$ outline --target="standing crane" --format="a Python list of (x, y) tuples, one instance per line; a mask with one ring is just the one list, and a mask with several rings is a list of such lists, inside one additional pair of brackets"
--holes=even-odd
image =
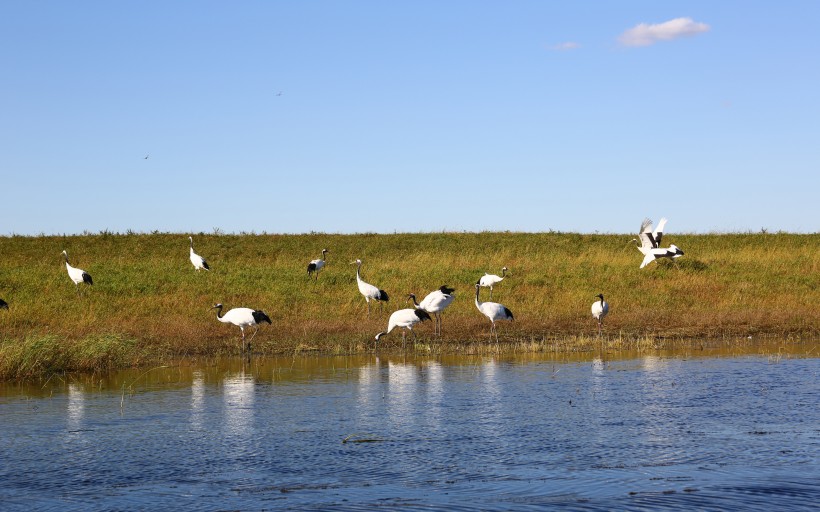
[(358, 259), (350, 264), (356, 264), (357, 268), (356, 277), (359, 291), (364, 297), (367, 303), (368, 311), (368, 317), (370, 313), (370, 301), (373, 300), (381, 302), (389, 301), (389, 298), (386, 292), (370, 284), (363, 281), (360, 276), (360, 270), (362, 263), (361, 259)]
[(210, 309), (217, 309), (217, 319), (221, 322), (226, 323), (230, 323), (240, 328), (242, 339), (242, 345), (245, 346), (245, 327), (252, 326), (256, 327), (253, 333), (245, 348), (249, 354), (251, 350), (251, 341), (258, 331), (260, 323), (265, 323), (272, 324), (271, 320), (264, 311), (244, 307), (234, 308), (222, 314), (223, 304), (217, 303)]
[[(432, 319), (430, 315), (422, 309), (417, 308), (411, 309), (408, 308), (394, 311), (389, 318), (388, 326), (387, 330), (379, 333), (375, 337), (376, 342), (384, 335), (390, 333), (394, 328), (399, 327), (403, 328), (412, 332), (412, 328), (416, 323)], [(406, 331), (402, 330), (402, 349), (404, 347), (406, 336)], [(374, 351), (376, 346), (374, 342)], [(414, 338), (415, 340), (415, 333), (413, 333)]]
[(197, 272), (202, 269), (209, 270), (211, 269), (205, 259), (201, 256), (194, 252), (193, 241), (191, 236), (189, 236), (190, 246), (190, 260), (194, 267)]
[(321, 258), (310, 261), (307, 267), (307, 273), (309, 278), (314, 272), (316, 275), (316, 280), (318, 280), (318, 274), (321, 269), (325, 266), (326, 262), (326, 253), (331, 252), (327, 249), (323, 249)]
[(75, 284), (78, 295), (80, 294), (79, 287), (79, 283), (83, 282), (89, 285), (93, 285), (93, 281), (91, 276), (85, 271), (81, 269), (71, 266), (68, 259), (67, 252), (64, 250), (61, 252), (65, 259), (65, 263), (68, 274), (70, 278)]
[(493, 302), (481, 302), (479, 297), (480, 287), (480, 283), (475, 285), (476, 290), (475, 303), (479, 311), (491, 321), (491, 335), (495, 334), (496, 343), (498, 343), (498, 337), (495, 322), (499, 320), (514, 320), (513, 313), (505, 306), (499, 303)]
[(428, 313), (433, 313), (436, 321), (435, 326), (435, 333), (441, 335), (441, 317), (440, 313), (452, 303), (454, 299), (454, 289), (444, 285), (438, 289), (428, 294), (420, 303), (416, 301), (416, 296), (412, 293), (407, 296), (413, 301), (416, 308), (426, 311)]
[(506, 276), (506, 272), (509, 270), (506, 266), (502, 268), (502, 275), (500, 276), (492, 274), (485, 273), (476, 283), (482, 287), (489, 287), (490, 291), (490, 299), (492, 299), (492, 294), (494, 285), (502, 281)]
[(592, 315), (598, 322), (598, 333), (599, 337), (601, 336), (603, 321), (604, 317), (608, 314), (609, 310), (609, 305), (604, 299), (603, 294), (598, 294), (599, 301), (594, 302), (591, 307), (591, 311)]

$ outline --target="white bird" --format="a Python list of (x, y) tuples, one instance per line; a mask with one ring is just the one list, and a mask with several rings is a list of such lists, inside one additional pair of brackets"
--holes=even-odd
[(321, 258), (310, 261), (307, 268), (308, 277), (310, 277), (312, 273), (316, 272), (316, 278), (318, 281), (318, 274), (321, 269), (325, 266), (326, 262), (326, 255), (329, 251), (327, 249), (323, 249)]
[[(416, 323), (427, 320), (431, 320), (430, 315), (422, 309), (417, 308), (413, 309), (400, 309), (393, 312), (389, 318), (388, 326), (387, 330), (379, 333), (374, 337), (377, 342), (380, 337), (391, 332), (394, 328), (399, 327), (403, 328), (412, 332), (412, 328)], [(406, 331), (402, 331), (402, 346), (404, 347)], [(375, 351), (375, 342), (374, 349)]]
[(598, 322), (599, 332), (599, 337), (601, 334), (602, 326), (604, 317), (608, 314), (609, 310), (609, 305), (604, 299), (603, 294), (598, 294), (597, 296), (600, 300), (593, 303), (591, 307), (591, 311), (592, 315)]
[(475, 285), (476, 290), (475, 303), (479, 311), (483, 314), (490, 320), (492, 325), (491, 330), (491, 337), (494, 332), (497, 344), (498, 340), (497, 330), (495, 324), (496, 320), (514, 320), (512, 312), (502, 304), (493, 302), (481, 302), (479, 298), (480, 284)]
[(485, 273), (476, 283), (482, 287), (490, 287), (490, 299), (492, 299), (492, 293), (494, 285), (500, 282), (506, 277), (507, 267), (503, 267), (501, 276)]
[(62, 253), (63, 257), (64, 255), (67, 272), (70, 278), (75, 284), (78, 295), (79, 293), (79, 283), (83, 282), (89, 285), (93, 285), (93, 281), (91, 276), (85, 271), (81, 269), (73, 267), (69, 263), (67, 253), (65, 250)]
[(8, 303), (5, 300), (1, 299), (0, 300), (0, 309), (9, 309)]
[(639, 268), (643, 268), (656, 259), (665, 258), (673, 259), (685, 255), (683, 251), (673, 244), (666, 248), (661, 248), (660, 245), (663, 235), (663, 229), (668, 219), (662, 218), (653, 232), (652, 221), (646, 217), (641, 225), (639, 236), (640, 240), (634, 238), (632, 241), (640, 241), (640, 245), (637, 249), (644, 254), (644, 259)]
[(357, 264), (357, 270), (356, 275), (358, 287), (359, 290), (366, 300), (368, 309), (368, 317), (370, 313), (370, 300), (383, 301), (389, 301), (389, 298), (386, 292), (370, 284), (363, 281), (360, 276), (360, 270), (362, 262), (359, 258), (350, 264)]
[(416, 308), (426, 311), (428, 313), (433, 313), (436, 319), (435, 334), (441, 334), (441, 317), (440, 313), (452, 303), (454, 299), (454, 289), (448, 287), (444, 285), (437, 290), (430, 293), (419, 303), (416, 300), (416, 296), (412, 293), (407, 296), (411, 298)]
[(193, 242), (191, 236), (189, 236), (190, 244), (190, 253), (189, 257), (191, 262), (195, 268), (196, 272), (201, 269), (210, 270), (209, 266), (205, 259), (201, 256), (194, 252)]
[(253, 326), (257, 326), (253, 334), (247, 344), (246, 350), (250, 353), (251, 345), (251, 341), (259, 329), (259, 324), (265, 322), (271, 325), (271, 320), (264, 311), (242, 307), (230, 309), (223, 316), (222, 312), (223, 306), (221, 303), (217, 303), (210, 309), (217, 309), (217, 318), (220, 322), (232, 324), (239, 327), (241, 331), (242, 341), (244, 346), (245, 334), (244, 327)]

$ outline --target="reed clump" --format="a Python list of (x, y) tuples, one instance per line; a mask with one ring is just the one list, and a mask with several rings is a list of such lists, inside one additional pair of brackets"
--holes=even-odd
[[(221, 301), (227, 309), (242, 306), (265, 310), (274, 325), (263, 325), (253, 341), (254, 352), (269, 354), (350, 354), (373, 350), (375, 334), (385, 328), (391, 311), (412, 306), (404, 299), (410, 291), (420, 297), (444, 284), (456, 288), (456, 299), (443, 315), (443, 335), (434, 337), (432, 323), (417, 324), (404, 349), (426, 354), (491, 352), (500, 350), (489, 336), (489, 322), (474, 308), (474, 283), (486, 272), (499, 274), (502, 265), (511, 269), (506, 279), (494, 288), (493, 299), (514, 311), (515, 322), (498, 324), (502, 347), (518, 351), (583, 351), (603, 343), (613, 349), (655, 347), (680, 339), (817, 338), (820, 333), (820, 314), (815, 306), (820, 298), (820, 234), (753, 233), (690, 235), (667, 234), (663, 241), (679, 245), (687, 254), (675, 262), (661, 261), (639, 270), (642, 256), (629, 241), (634, 235), (588, 235), (569, 233), (483, 233), (243, 235), (193, 233), (197, 252), (207, 258), (212, 270), (196, 272), (188, 259), (188, 234), (154, 233), (106, 233), (78, 236), (0, 237), (0, 297), (9, 302), (9, 310), (0, 310), (0, 378), (12, 378), (50, 371), (99, 369), (156, 363), (182, 356), (239, 354), (239, 328), (217, 322), (211, 305)], [(356, 258), (363, 259), (363, 279), (387, 291), (392, 299), (385, 305), (373, 305), (370, 317), (356, 287), (355, 266), (348, 264)], [(79, 295), (67, 275), (60, 252), (66, 248), (73, 264), (92, 274), (94, 286), (81, 286)], [(601, 339), (588, 309), (599, 292), (604, 294), (611, 307)], [(329, 248), (328, 262), (316, 281), (307, 278), (307, 262), (321, 255), (322, 248)], [(401, 334), (397, 331), (379, 340), (379, 350), (401, 350)], [(488, 290), (482, 289), (482, 300), (488, 300)]]

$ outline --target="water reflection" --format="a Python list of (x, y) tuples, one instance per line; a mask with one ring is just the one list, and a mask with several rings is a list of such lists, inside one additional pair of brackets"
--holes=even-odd
[(192, 375), (190, 412), (191, 416), (191, 425), (193, 430), (202, 430), (204, 426), (205, 394), (205, 379), (202, 371), (196, 369)]
[(226, 434), (236, 440), (245, 441), (253, 439), (254, 435), (255, 380), (252, 374), (246, 374), (244, 370), (237, 374), (226, 376), (223, 382), (223, 418)]
[[(503, 355), (493, 358), (470, 357), (259, 358), (250, 366), (235, 360), (192, 364), (149, 373), (136, 370), (103, 376), (72, 376), (71, 382), (0, 387), (0, 500), (5, 510), (77, 509), (122, 510), (278, 509), (282, 510), (463, 509), (509, 510), (514, 509), (811, 509), (819, 501), (820, 447), (817, 442), (820, 350), (806, 346), (797, 358), (738, 357), (729, 353), (706, 358), (668, 354)], [(123, 386), (134, 385), (122, 415), (120, 408)], [(340, 442), (353, 432), (361, 435), (345, 443)]]
[(75, 383), (68, 383), (67, 402), (67, 429), (69, 433), (80, 432), (83, 428), (83, 421), (85, 410), (85, 395), (80, 385)]

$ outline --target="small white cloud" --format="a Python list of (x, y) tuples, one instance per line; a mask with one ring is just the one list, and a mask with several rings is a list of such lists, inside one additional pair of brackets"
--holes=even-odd
[(554, 45), (548, 47), (548, 49), (555, 51), (567, 51), (580, 48), (582, 46), (578, 43), (574, 42), (566, 42)]
[(691, 18), (685, 17), (673, 19), (659, 24), (648, 24), (642, 23), (626, 31), (619, 37), (619, 41), (622, 45), (629, 46), (648, 46), (660, 41), (666, 41), (688, 36), (692, 36), (701, 33), (706, 32), (710, 30), (710, 26), (704, 23), (695, 22)]

